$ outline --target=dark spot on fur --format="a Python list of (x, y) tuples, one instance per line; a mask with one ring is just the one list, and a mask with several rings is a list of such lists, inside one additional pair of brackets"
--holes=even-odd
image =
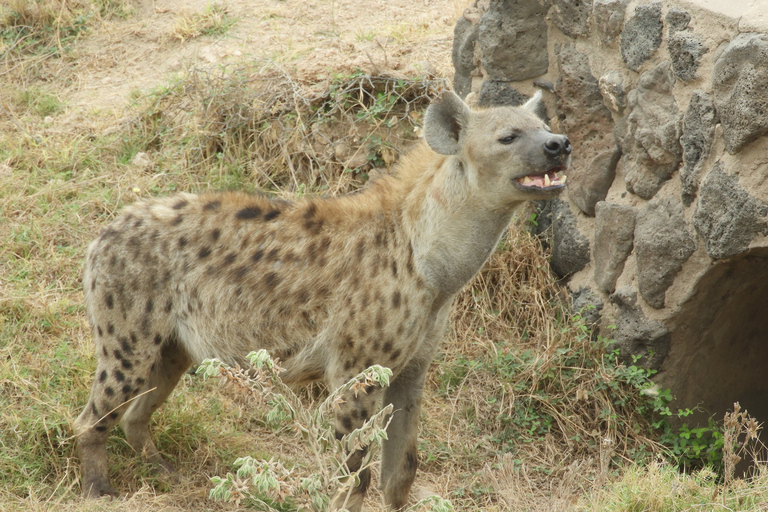
[(349, 371), (352, 367), (353, 366), (353, 362), (351, 360), (347, 360), (344, 364), (344, 369), (345, 371)]
[(179, 238), (178, 243), (179, 247), (182, 248), (186, 246), (188, 242), (188, 238), (183, 236)]
[(108, 375), (106, 371), (107, 370), (102, 370), (102, 371), (99, 376), (99, 381), (103, 383), (106, 379)]
[(115, 370), (113, 373), (115, 378), (118, 382), (122, 382), (125, 381), (125, 376), (122, 371), (118, 370)]
[(213, 242), (217, 242), (220, 237), (220, 229), (216, 228), (211, 233), (211, 237)]
[(345, 434), (339, 431), (336, 431), (334, 435), (337, 440), (342, 440)]
[(101, 327), (99, 326), (97, 326), (97, 333), (99, 337), (101, 337), (103, 336), (103, 332)]
[[(232, 272), (233, 278), (237, 281), (241, 281), (247, 274), (249, 270), (249, 267), (245, 266), (239, 266), (232, 270)], [(239, 296), (242, 291), (241, 292), (237, 294)]]
[(107, 427), (102, 425), (98, 425), (94, 428), (98, 431), (101, 432), (105, 432), (107, 429)]
[(266, 257), (266, 261), (274, 261), (278, 259), (279, 251), (279, 249), (275, 248), (274, 248), (267, 253)]
[(175, 204), (174, 204), (172, 208), (176, 210), (179, 210), (187, 206), (188, 204), (188, 202), (187, 201), (182, 199)]
[(113, 420), (117, 418), (119, 415), (120, 414), (116, 411), (114, 411), (109, 414), (109, 418)]
[(112, 397), (115, 395), (115, 392), (113, 388), (108, 386), (108, 387), (105, 388), (105, 392), (107, 396)]
[(354, 341), (351, 336), (347, 335), (346, 337), (345, 335), (343, 347), (346, 350), (350, 350), (354, 349), (355, 346)]
[[(365, 362), (365, 367), (366, 369), (370, 367), (374, 364), (374, 361), (372, 359), (368, 358)], [(368, 393), (367, 389), (369, 388), (366, 388), (366, 393)]]
[(220, 201), (216, 200), (215, 201), (211, 201), (204, 205), (203, 210), (205, 211), (209, 211), (216, 210), (220, 207), (221, 203)]
[(157, 333), (159, 334), (156, 334), (153, 340), (153, 343), (156, 345), (161, 345), (163, 340), (161, 334)]
[(380, 247), (383, 246), (386, 242), (386, 236), (385, 232), (381, 231), (375, 234), (375, 245)]
[(396, 361), (398, 359), (401, 353), (401, 350), (399, 349), (395, 349), (390, 356), (389, 360), (393, 362)]
[(392, 302), (393, 307), (397, 309), (398, 308), (400, 307), (401, 303), (401, 294), (399, 291), (395, 291), (393, 295)]
[(397, 261), (393, 258), (392, 262), (391, 263), (391, 268), (393, 276), (393, 277), (397, 277), (398, 275), (398, 270)]
[(145, 306), (145, 312), (148, 313), (148, 314), (152, 312), (154, 308), (154, 303), (152, 299), (148, 299)]
[(122, 387), (122, 392), (124, 396), (127, 396), (131, 394), (132, 393), (132, 389), (130, 385), (127, 384)]
[(98, 417), (99, 416), (100, 416), (99, 412), (95, 404), (96, 403), (91, 402), (91, 409), (94, 415)]
[(166, 313), (170, 313), (172, 309), (173, 304), (172, 299), (168, 298), (166, 301), (165, 307), (165, 311)]
[(392, 342), (391, 340), (387, 340), (382, 347), (382, 349), (383, 353), (387, 354), (388, 353), (392, 350)]
[(382, 330), (385, 324), (385, 320), (383, 311), (379, 310), (377, 313), (376, 319), (375, 321), (375, 325), (378, 330)]
[(281, 212), (278, 210), (272, 210), (265, 214), (264, 219), (265, 221), (269, 221), (273, 220), (279, 216)]
[(133, 366), (131, 362), (125, 359), (122, 359), (121, 362), (122, 367), (127, 370), (130, 370)]
[(253, 260), (251, 261), (257, 262), (263, 257), (264, 251), (261, 249), (259, 249), (255, 251), (251, 258)]
[(108, 294), (106, 297), (106, 305), (108, 309), (113, 309), (114, 305), (114, 299), (112, 294)]
[(236, 218), (241, 219), (247, 220), (251, 219), (255, 219), (261, 215), (261, 209), (255, 206), (250, 206), (252, 207), (247, 207), (240, 210), (236, 213)]
[(310, 299), (310, 294), (308, 290), (306, 289), (302, 289), (297, 295), (297, 301), (302, 304), (303, 304), (307, 303)]
[(183, 219), (182, 215), (178, 215), (172, 222), (172, 226), (178, 226), (183, 220)]
[(228, 253), (224, 258), (222, 262), (222, 266), (227, 266), (231, 264), (235, 261), (237, 257), (237, 253)]
[(115, 328), (113, 324), (112, 323), (108, 323), (107, 326), (107, 333), (110, 335), (114, 334), (115, 330)]
[(137, 385), (141, 386), (145, 384), (146, 380), (143, 378), (140, 377), (136, 379), (136, 381)]
[[(130, 340), (133, 345), (136, 345), (138, 341), (136, 334), (133, 332), (131, 332), (130, 335)], [(129, 354), (133, 352), (132, 351), (130, 348), (127, 348), (125, 352)]]
[(365, 244), (363, 240), (358, 241), (357, 250), (357, 259), (360, 260), (363, 258), (365, 250)]
[(282, 280), (276, 273), (272, 272), (265, 275), (264, 281), (265, 285), (269, 288), (273, 288), (279, 284)]
[(352, 421), (350, 417), (343, 417), (341, 421), (343, 427), (346, 431), (347, 433), (352, 431), (353, 429)]
[(365, 409), (361, 409), (359, 415), (360, 419), (365, 420), (369, 419), (368, 418), (368, 411)]
[(206, 247), (201, 248), (198, 254), (199, 258), (203, 259), (207, 257), (211, 254), (211, 250), (209, 247), (205, 246)]

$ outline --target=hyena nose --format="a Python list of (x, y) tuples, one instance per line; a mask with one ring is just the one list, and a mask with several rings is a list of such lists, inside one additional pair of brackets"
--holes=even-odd
[(568, 138), (563, 135), (552, 135), (544, 144), (545, 151), (552, 156), (567, 155), (571, 154), (572, 147)]

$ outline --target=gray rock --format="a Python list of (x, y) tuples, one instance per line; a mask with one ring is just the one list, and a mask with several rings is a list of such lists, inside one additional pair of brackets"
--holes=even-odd
[(759, 233), (768, 234), (765, 218), (768, 213), (768, 207), (739, 186), (737, 177), (725, 173), (723, 163), (718, 161), (702, 182), (699, 193), (699, 199), (693, 217), (694, 227), (704, 241), (707, 254), (714, 259), (726, 258), (746, 251), (753, 238)]
[(616, 125), (615, 133), (623, 154), (622, 162), (627, 190), (645, 199), (650, 199), (679, 166), (682, 159), (682, 150), (679, 140), (682, 130), (682, 117), (671, 93), (674, 81), (669, 61), (665, 61), (653, 69), (641, 74), (637, 88), (628, 94), (628, 107), (632, 110), (629, 115)]
[(492, 79), (506, 81), (519, 81), (535, 77), (546, 73), (548, 67), (546, 7), (536, 0), (497, 0), (490, 3), (489, 8), (480, 19), (478, 42), (480, 46), (483, 67)]
[(622, 58), (629, 69), (635, 71), (658, 50), (662, 40), (663, 23), (661, 17), (661, 2), (653, 2), (652, 3), (639, 5), (635, 8), (635, 15), (625, 25), (620, 38), (620, 48)]
[(462, 16), (457, 22), (454, 28), (454, 36), (452, 54), (452, 61), (455, 69), (454, 80), (454, 89), (457, 94), (463, 98), (471, 91), (471, 75), (475, 67), (474, 60), (474, 50), (478, 35), (478, 27)]
[(551, 12), (553, 23), (565, 34), (572, 38), (581, 37), (586, 37), (589, 33), (589, 20), (592, 9), (592, 0), (554, 0), (554, 6)]
[(478, 106), (482, 107), (499, 106), (505, 105), (512, 106), (518, 106), (526, 102), (530, 97), (520, 92), (505, 82), (494, 80), (485, 80), (478, 95)]
[(596, 31), (602, 43), (609, 47), (616, 41), (622, 30), (624, 23), (625, 13), (629, 0), (594, 0), (593, 9), (593, 18)]
[(672, 61), (672, 68), (675, 75), (678, 79), (685, 81), (690, 81), (695, 78), (702, 56), (709, 51), (698, 36), (685, 32), (679, 32), (670, 36), (667, 43), (667, 47)]
[(578, 231), (576, 219), (566, 202), (560, 199), (553, 199), (545, 202), (540, 202), (536, 205), (538, 210), (537, 225), (533, 231), (543, 237), (546, 243), (551, 244), (552, 255), (551, 260), (551, 266), (554, 272), (561, 278), (567, 277), (583, 269), (590, 262), (590, 255), (589, 240)]
[(690, 206), (697, 193), (701, 171), (707, 157), (714, 138), (715, 128), (717, 121), (716, 113), (712, 96), (704, 91), (697, 90), (692, 93), (690, 102), (683, 119), (683, 134), (680, 139), (683, 150), (683, 160), (684, 164), (680, 170), (680, 176), (682, 187), (682, 198), (684, 206)]
[(615, 172), (620, 153), (613, 134), (613, 120), (610, 112), (604, 104), (597, 80), (592, 74), (587, 56), (570, 46), (557, 47), (559, 74), (556, 86), (557, 95), (556, 108), (562, 131), (568, 135), (575, 149), (570, 167), (568, 171), (569, 197), (580, 210), (588, 215), (594, 215), (595, 204), (605, 198), (615, 176)]
[(768, 131), (768, 54), (768, 35), (755, 33), (742, 33), (733, 39), (724, 50), (715, 63), (712, 78), (715, 104), (722, 127), (726, 150), (732, 154), (739, 152), (743, 147)]
[(624, 78), (619, 71), (614, 70), (608, 72), (600, 78), (598, 82), (600, 91), (603, 97), (604, 102), (607, 107), (615, 113), (622, 114), (627, 105), (627, 94), (624, 88)]
[(596, 207), (595, 224), (595, 235), (593, 251), (594, 267), (594, 279), (599, 288), (606, 293), (613, 293), (616, 283), (623, 271), (625, 262), (633, 247), (633, 243), (635, 227), (635, 210), (630, 206), (604, 202), (599, 202)]
[(670, 37), (677, 33), (687, 29), (691, 20), (691, 16), (688, 12), (676, 7), (671, 7), (667, 13), (665, 20), (668, 27), (668, 33)]
[(571, 311), (575, 314), (579, 315), (587, 326), (596, 326), (601, 321), (601, 312), (604, 306), (600, 297), (590, 289), (585, 287), (580, 287), (577, 291), (570, 291)]
[(649, 305), (657, 309), (664, 308), (666, 290), (672, 285), (677, 274), (681, 269), (683, 264), (696, 250), (695, 234), (688, 226), (682, 205), (676, 198), (668, 197), (649, 202), (646, 207), (638, 212), (635, 229), (634, 242), (637, 266), (637, 281), (640, 294)]
[(658, 370), (669, 352), (671, 336), (666, 326), (660, 322), (650, 320), (645, 316), (637, 302), (637, 294), (627, 289), (622, 289), (610, 296), (611, 303), (615, 304), (620, 311), (616, 322), (615, 339), (620, 349), (620, 354), (627, 364), (634, 364), (651, 369)]

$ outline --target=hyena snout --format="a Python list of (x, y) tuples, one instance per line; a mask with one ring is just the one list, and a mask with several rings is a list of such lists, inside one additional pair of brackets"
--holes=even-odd
[(570, 155), (572, 148), (570, 141), (567, 136), (558, 134), (553, 134), (544, 142), (544, 149), (547, 154), (552, 157), (565, 156)]

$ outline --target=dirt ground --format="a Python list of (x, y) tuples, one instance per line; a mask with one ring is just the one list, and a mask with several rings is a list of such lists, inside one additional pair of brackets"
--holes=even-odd
[(118, 118), (132, 91), (151, 89), (194, 66), (221, 66), (244, 62), (274, 62), (299, 78), (322, 85), (335, 75), (359, 70), (371, 73), (405, 74), (425, 73), (447, 78), (452, 77), (451, 53), (453, 27), (467, 5), (467, 0), (223, 0), (216, 3), (235, 24), (223, 35), (198, 37), (183, 40), (176, 29), (185, 17), (204, 12), (212, 3), (208, 0), (157, 0), (149, 13), (142, 14), (141, 5), (137, 5), (138, 14), (127, 20), (105, 22), (103, 28), (84, 37), (77, 46), (77, 58), (61, 63), (60, 68), (50, 71), (57, 81), (65, 80), (70, 85), (61, 92), (69, 109), (58, 121), (65, 124), (103, 121), (105, 113)]

